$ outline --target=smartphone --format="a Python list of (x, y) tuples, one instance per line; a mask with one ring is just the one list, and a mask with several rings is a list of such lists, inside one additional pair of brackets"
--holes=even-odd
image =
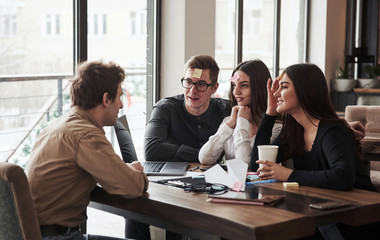
[(333, 201), (329, 201), (317, 203), (313, 203), (309, 204), (310, 208), (318, 209), (321, 210), (325, 210), (341, 208), (349, 206), (350, 204), (345, 202)]

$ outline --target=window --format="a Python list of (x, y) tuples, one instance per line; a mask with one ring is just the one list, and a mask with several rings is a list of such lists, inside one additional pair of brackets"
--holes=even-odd
[(280, 70), (283, 70), (287, 67), (293, 64), (304, 62), (306, 61), (306, 1), (302, 0), (283, 0), (281, 7), (281, 20), (280, 53)]
[(260, 35), (260, 30), (261, 30), (260, 26), (261, 14), (261, 10), (250, 10), (244, 12), (244, 22), (243, 24), (244, 30), (245, 35), (252, 35), (250, 36), (257, 35), (255, 36)]
[[(4, 75), (23, 75), (54, 74), (58, 73), (63, 74), (73, 74), (73, 9), (72, 2), (66, 1), (58, 1), (54, 4), (49, 1), (44, 0), (46, 7), (38, 7), (34, 4), (21, 4), (20, 1), (7, 1), (6, 7), (0, 4), (0, 52), (2, 53), (0, 57), (0, 77)], [(65, 15), (48, 9), (56, 4), (55, 8), (60, 9)], [(12, 14), (1, 14), (9, 10)], [(54, 38), (49, 37), (54, 35)]]
[(17, 17), (16, 15), (6, 14), (4, 15), (0, 15), (0, 36), (8, 36), (15, 35), (17, 31)]
[[(146, 85), (147, 38), (147, 37), (141, 33), (146, 33), (147, 24), (146, 17), (147, 1), (136, 1), (99, 0), (95, 1), (88, 1), (88, 18), (93, 20), (89, 24), (89, 28), (88, 41), (88, 60), (97, 60), (102, 59), (108, 61), (114, 61), (124, 68), (127, 74), (123, 87), (126, 91), (123, 98), (124, 107), (119, 114), (125, 114), (127, 117), (137, 154), (139, 159), (143, 159), (143, 138), (145, 129), (146, 97), (147, 90)], [(109, 134), (109, 140), (116, 145), (117, 141), (113, 134), (113, 128), (107, 127), (106, 130)], [(103, 13), (99, 14), (97, 9), (102, 9)], [(95, 37), (99, 35), (104, 35), (101, 39)], [(101, 33), (103, 28), (108, 30)], [(125, 14), (125, 12), (130, 12), (130, 14)]]
[(130, 35), (133, 36), (145, 36), (146, 32), (146, 12), (144, 9), (140, 9), (138, 12), (134, 11), (130, 12), (130, 19), (129, 17), (130, 25)]
[[(216, 18), (215, 57), (221, 69), (219, 78), (220, 84), (217, 96), (228, 97), (229, 85), (228, 80), (231, 76), (232, 71), (237, 64), (243, 61), (255, 59), (261, 59), (267, 66), (271, 72), (272, 77), (291, 64), (305, 62), (306, 57), (307, 5), (308, 1), (302, 0), (286, 0), (282, 1), (270, 0), (241, 1), (237, 0), (216, 0)], [(239, 17), (242, 17), (242, 26), (235, 20)], [(280, 15), (280, 23), (277, 27), (275, 20)], [(242, 29), (242, 35), (235, 38), (238, 33), (238, 29)], [(227, 25), (232, 31), (225, 31)], [(242, 9), (237, 9), (237, 3), (243, 3), (238, 6)], [(237, 16), (238, 12), (242, 12), (242, 16)], [(279, 2), (280, 6), (275, 5)]]
[[(274, 41), (274, 19), (275, 15), (274, 8), (274, 1), (256, 0), (258, 1), (244, 1), (243, 7), (244, 11), (249, 11), (249, 16), (243, 15), (243, 25), (242, 48), (242, 61), (250, 60), (255, 59), (260, 59), (271, 69), (273, 65), (274, 53), (273, 47)], [(245, 19), (250, 19), (251, 17), (255, 24), (260, 23), (261, 25), (259, 29), (263, 31), (252, 32), (250, 31), (254, 31), (254, 27), (249, 28), (244, 26), (246, 22)], [(258, 28), (256, 25), (256, 31)], [(255, 13), (255, 16), (252, 14)]]
[(56, 14), (46, 14), (45, 17), (45, 34), (48, 36), (52, 36), (59, 35), (60, 33), (60, 15)]
[(215, 41), (215, 59), (218, 64), (220, 69), (219, 80), (219, 85), (216, 97), (228, 98), (228, 94), (230, 85), (228, 80), (230, 79), (232, 71), (235, 65), (235, 35), (236, 31), (235, 16), (235, 0), (216, 0), (216, 8)]
[(90, 36), (103, 36), (107, 34), (107, 15), (105, 14), (95, 13), (93, 14), (89, 14), (88, 17), (88, 32)]
[(130, 31), (131, 35), (136, 35), (136, 12), (131, 12), (130, 15)]
[[(153, 29), (152, 25), (157, 23), (157, 9), (159, 9), (160, 1), (147, 0), (143, 1), (127, 0), (123, 1), (111, 0), (92, 0), (83, 5), (83, 1), (58, 1), (42, 0), (37, 3), (30, 0), (20, 1), (8, 1), (0, 0), (0, 53), (0, 88), (3, 92), (0, 98), (0, 161), (9, 161), (18, 163), (22, 166), (26, 163), (36, 136), (46, 126), (48, 121), (59, 116), (69, 110), (70, 106), (67, 83), (64, 79), (72, 77), (75, 63), (84, 59), (114, 61), (124, 68), (127, 73), (127, 77), (123, 87), (128, 90), (123, 99), (125, 105), (120, 114), (126, 114), (139, 159), (143, 158), (143, 139), (145, 128), (147, 103), (146, 98), (150, 96), (150, 102), (153, 106), (152, 96), (154, 91), (147, 92), (147, 77), (152, 88), (157, 80), (155, 76), (158, 69), (155, 62), (158, 56), (155, 50), (157, 29)], [(117, 141), (113, 137), (112, 128), (108, 128), (108, 137), (118, 151)], [(129, 30), (133, 24), (135, 33), (132, 38)], [(136, 13), (132, 23), (128, 12)], [(74, 26), (83, 31), (78, 31), (74, 37)], [(87, 34), (83, 39), (83, 34), (87, 28)], [(150, 36), (146, 35), (149, 27)], [(147, 25), (147, 17), (151, 19)], [(88, 6), (85, 12), (83, 6)], [(150, 40), (148, 45), (148, 36)]]

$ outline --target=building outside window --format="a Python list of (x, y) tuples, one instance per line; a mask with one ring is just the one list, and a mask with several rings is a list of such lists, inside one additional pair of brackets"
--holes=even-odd
[(88, 15), (88, 30), (89, 36), (106, 36), (107, 32), (107, 15), (103, 13), (94, 13)]
[(46, 14), (45, 17), (44, 22), (45, 20), (45, 34), (48, 36), (55, 36), (60, 34), (60, 15), (56, 14)]
[(5, 15), (0, 15), (0, 36), (11, 36), (16, 34), (17, 30), (17, 17), (16, 15), (8, 14), (3, 14)]

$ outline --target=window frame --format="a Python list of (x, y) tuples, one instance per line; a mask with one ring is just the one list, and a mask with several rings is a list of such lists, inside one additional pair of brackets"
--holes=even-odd
[[(243, 53), (242, 55), (243, 47), (243, 39), (244, 19), (244, 10), (243, 8), (244, 4), (244, 0), (235, 0), (236, 15), (235, 18), (236, 27), (235, 54), (235, 66), (242, 61)], [(274, 14), (275, 18), (274, 25), (274, 59), (272, 69), (273, 67), (273, 75), (278, 77), (280, 70), (280, 44), (281, 14), (281, 0), (274, 0)], [(310, 7), (309, 0), (305, 0), (304, 3), (305, 24), (304, 35), (304, 45), (303, 47), (304, 51), (303, 58), (303, 62), (306, 62), (307, 57), (308, 41), (308, 35), (309, 19)]]
[[(161, 20), (162, 0), (147, 0), (147, 66), (146, 87), (147, 91), (146, 96), (146, 121), (148, 121), (152, 112), (153, 106), (159, 99), (160, 81), (160, 77), (159, 73), (160, 65), (161, 28), (162, 24)], [(73, 21), (74, 25), (73, 30), (74, 28), (74, 69), (77, 64), (88, 59), (88, 52), (87, 48), (88, 44), (88, 27), (87, 23), (88, 15), (87, 11), (88, 7), (88, 0), (73, 0), (74, 8), (74, 19)]]

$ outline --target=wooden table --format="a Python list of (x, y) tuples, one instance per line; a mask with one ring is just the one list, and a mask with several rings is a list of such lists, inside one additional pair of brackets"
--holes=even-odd
[[(151, 182), (147, 193), (137, 199), (125, 199), (119, 196), (106, 193), (103, 189), (97, 187), (92, 194), (90, 206), (95, 208), (152, 225), (201, 239), (217, 239), (221, 238), (232, 239), (282, 239), (297, 238), (312, 235), (316, 226), (330, 223), (341, 222), (351, 225), (360, 225), (380, 221), (380, 194), (356, 189), (347, 192), (328, 190), (302, 186), (294, 190), (284, 190), (281, 182), (266, 184), (261, 184), (257, 186), (264, 193), (281, 192), (286, 194), (285, 200), (272, 207), (218, 203), (207, 202), (207, 194), (187, 193), (183, 189)], [(347, 208), (325, 211), (309, 209), (309, 203), (318, 202), (324, 199), (333, 199), (343, 201), (348, 201), (354, 205)]]

